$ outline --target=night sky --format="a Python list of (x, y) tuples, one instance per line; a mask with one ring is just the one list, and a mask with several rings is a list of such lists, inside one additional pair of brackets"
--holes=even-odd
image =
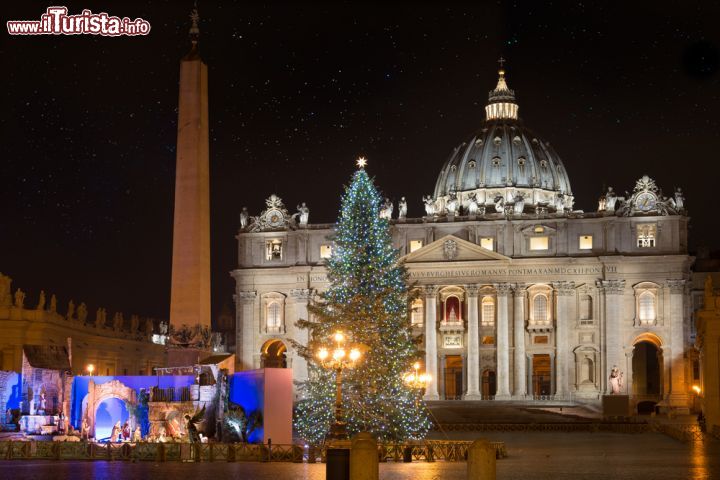
[[(337, 3), (299, 4), (200, 1), (201, 53), (209, 67), (213, 301), (214, 316), (232, 300), (233, 284), (228, 272), (235, 267), (238, 214), (243, 206), (258, 215), (271, 192), (281, 196), (292, 213), (302, 200), (311, 207), (310, 223), (335, 221), (343, 184), (349, 180), (358, 154), (369, 157), (368, 170), (388, 197), (408, 197), (410, 217), (422, 215), (421, 195), (432, 193), (436, 177), (449, 152), (482, 124), (487, 93), (496, 84), (497, 57), (505, 56), (508, 83), (516, 92), (523, 121), (556, 148), (568, 170), (577, 208), (594, 212), (597, 198), (609, 184), (619, 191), (632, 190), (636, 178), (649, 173), (669, 195), (677, 185), (684, 189), (691, 218), (691, 247), (720, 248), (715, 232), (720, 144), (720, 9), (717, 2), (506, 2), (365, 4)], [(26, 305), (34, 306), (40, 289), (57, 294), (62, 313), (69, 299), (86, 302), (93, 316), (97, 307), (166, 319), (169, 313), (174, 175), (179, 58), (189, 49), (187, 33), (192, 2), (84, 2), (3, 2), (2, 67), (0, 230), (0, 269), (28, 294)], [(64, 3), (73, 15), (83, 9), (149, 20), (153, 29), (147, 37), (46, 36), (10, 37), (5, 29), (5, 20), (38, 19), (47, 6)]]

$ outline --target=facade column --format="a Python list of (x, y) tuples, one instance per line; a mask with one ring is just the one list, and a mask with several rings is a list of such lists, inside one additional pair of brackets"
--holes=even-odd
[(464, 397), (465, 400), (481, 400), (480, 386), (479, 329), (478, 306), (478, 299), (479, 287), (475, 285), (469, 285), (464, 288), (467, 294), (468, 316), (468, 337), (467, 360), (467, 386), (466, 393)]
[(511, 285), (507, 283), (501, 283), (499, 284), (494, 284), (497, 294), (498, 305), (497, 312), (497, 337), (496, 341), (497, 361), (497, 386), (496, 399), (501, 400), (506, 400), (510, 398), (509, 365), (509, 347), (508, 304), (510, 296)]
[(526, 381), (528, 394), (531, 399), (535, 394), (533, 383), (533, 359), (531, 354), (526, 355), (527, 375)]
[(257, 291), (238, 291), (235, 296), (236, 306), (236, 354), (237, 370), (249, 370), (254, 369), (255, 337), (257, 333), (253, 327), (254, 323), (254, 308), (257, 295)]
[(514, 397), (517, 399), (524, 399), (527, 394), (527, 381), (526, 367), (527, 361), (526, 357), (525, 332), (525, 310), (527, 290), (527, 285), (523, 283), (518, 283), (514, 290), (514, 362), (515, 366), (514, 379)]
[(625, 351), (625, 360), (626, 358), (624, 379), (625, 385), (625, 393), (631, 397), (635, 394), (633, 384), (633, 373), (632, 366), (634, 351), (634, 346), (629, 346)]
[[(297, 319), (309, 320), (308, 304), (314, 292), (312, 289), (290, 289), (290, 297), (294, 299)], [(292, 363), (293, 379), (299, 381), (305, 381), (308, 377), (308, 373), (307, 360), (296, 351), (294, 354), (294, 358)], [(294, 331), (294, 339), (301, 345), (306, 347), (308, 343), (308, 338), (309, 332), (307, 329), (297, 328)]]
[(425, 316), (425, 354), (426, 352), (425, 367), (426, 371), (430, 376), (430, 380), (427, 385), (424, 397), (425, 400), (439, 400), (438, 387), (438, 381), (439, 377), (437, 365), (437, 329), (436, 325), (437, 307), (437, 298), (438, 288), (435, 286), (426, 286), (423, 290), (425, 301), (425, 306), (424, 310)]
[(605, 331), (604, 346), (606, 359), (604, 376), (606, 388), (605, 393), (610, 394), (610, 388), (607, 381), (614, 366), (621, 367), (625, 362), (622, 345), (621, 325), (622, 303), (625, 284), (625, 280), (601, 280), (598, 286), (604, 290), (605, 296)]
[(685, 280), (679, 280), (668, 280), (667, 284), (670, 291), (670, 313), (669, 317), (670, 325), (670, 331), (671, 355), (664, 359), (668, 362), (671, 370), (671, 388), (669, 400), (670, 405), (676, 407), (688, 407), (688, 390), (685, 377), (685, 357), (684, 313)]
[(557, 308), (556, 325), (556, 368), (555, 377), (556, 381), (555, 394), (556, 398), (562, 400), (567, 398), (568, 394), (568, 374), (569, 346), (568, 335), (571, 311), (571, 303), (575, 294), (575, 283), (564, 281), (552, 283), (556, 293)]

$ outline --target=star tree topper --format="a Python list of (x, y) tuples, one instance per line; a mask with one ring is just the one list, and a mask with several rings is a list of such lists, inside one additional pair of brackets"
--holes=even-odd
[(367, 159), (364, 157), (359, 157), (356, 162), (357, 166), (362, 169), (364, 169), (367, 164)]

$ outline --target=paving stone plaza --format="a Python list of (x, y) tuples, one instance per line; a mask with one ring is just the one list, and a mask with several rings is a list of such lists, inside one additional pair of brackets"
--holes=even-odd
[[(660, 434), (570, 433), (492, 433), (484, 436), (490, 440), (506, 441), (509, 457), (497, 462), (497, 478), (503, 480), (560, 480), (581, 478), (591, 480), (611, 479), (628, 480), (712, 479), (720, 477), (720, 441), (709, 439), (696, 443), (683, 443)], [(325, 480), (325, 466), (321, 464), (263, 463), (153, 463), (103, 462), (1, 461), (0, 466), (0, 478), (12, 478), (16, 480), (51, 478), (58, 480), (135, 478), (170, 477), (178, 480), (188, 478), (199, 480), (223, 478), (265, 480), (291, 479), (306, 480)], [(461, 480), (466, 478), (466, 464), (462, 462), (409, 463), (390, 463), (380, 465), (380, 480)], [(457, 439), (470, 440), (478, 437), (477, 433), (459, 432), (452, 436)]]

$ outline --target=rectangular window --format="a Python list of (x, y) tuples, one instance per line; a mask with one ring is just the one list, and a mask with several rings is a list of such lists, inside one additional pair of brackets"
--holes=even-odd
[(695, 381), (699, 381), (700, 379), (700, 364), (699, 360), (695, 359), (694, 359), (692, 364), (693, 376), (693, 380)]
[(539, 236), (535, 237), (530, 237), (530, 250), (535, 251), (548, 250), (549, 246), (549, 237), (545, 236)]
[(332, 253), (332, 246), (327, 244), (325, 244), (320, 246), (320, 258), (323, 259), (327, 259), (331, 257)]
[(268, 240), (266, 243), (266, 260), (270, 261), (275, 260), (282, 260), (282, 249), (283, 245), (281, 240), (277, 239), (272, 240)]
[(491, 237), (482, 237), (480, 240), (480, 246), (488, 250), (494, 250), (494, 239)]
[(548, 336), (537, 336), (532, 340), (534, 340), (533, 343), (536, 344), (547, 344), (549, 343), (549, 339)]
[(593, 246), (593, 239), (592, 235), (584, 235), (579, 237), (579, 249), (582, 250), (592, 250)]
[(657, 230), (656, 225), (652, 224), (646, 224), (644, 225), (638, 225), (637, 230), (637, 246), (640, 248), (651, 248), (656, 246), (656, 236)]
[(416, 251), (423, 247), (423, 241), (421, 240), (411, 240), (409, 243), (409, 252), (411, 253)]
[(482, 342), (480, 342), (484, 345), (494, 345), (495, 343), (495, 341), (494, 336), (483, 336), (482, 338)]

